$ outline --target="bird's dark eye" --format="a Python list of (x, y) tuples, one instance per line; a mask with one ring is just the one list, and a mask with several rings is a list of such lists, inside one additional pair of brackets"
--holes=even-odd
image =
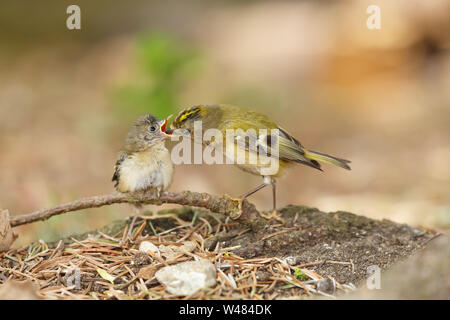
[(155, 126), (150, 126), (149, 131), (153, 132), (157, 129), (156, 128)]

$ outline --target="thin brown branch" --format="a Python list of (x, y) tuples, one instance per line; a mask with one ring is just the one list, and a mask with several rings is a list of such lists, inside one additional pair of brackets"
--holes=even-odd
[(253, 230), (258, 230), (265, 225), (266, 220), (261, 218), (254, 205), (245, 200), (241, 202), (226, 196), (218, 196), (202, 193), (185, 191), (181, 192), (164, 192), (158, 197), (151, 193), (132, 196), (118, 193), (82, 198), (75, 201), (36, 211), (29, 214), (19, 215), (10, 217), (10, 224), (13, 227), (38, 221), (46, 220), (55, 215), (91, 208), (101, 207), (118, 203), (145, 204), (149, 204), (160, 205), (165, 203), (169, 203), (206, 208), (213, 212), (219, 213), (232, 218), (240, 223), (249, 227)]

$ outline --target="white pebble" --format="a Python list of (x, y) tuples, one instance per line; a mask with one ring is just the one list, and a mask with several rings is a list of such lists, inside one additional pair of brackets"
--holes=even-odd
[(148, 252), (155, 254), (159, 254), (159, 250), (158, 247), (151, 242), (149, 241), (143, 241), (140, 243), (139, 250), (140, 251), (146, 253), (150, 253)]
[(209, 287), (214, 286), (216, 282), (216, 268), (212, 263), (204, 259), (200, 259), (202, 260), (186, 262), (171, 266), (165, 267), (157, 271), (155, 275), (159, 282), (165, 285), (167, 291), (173, 294), (182, 295), (189, 295), (197, 291), (197, 290)]

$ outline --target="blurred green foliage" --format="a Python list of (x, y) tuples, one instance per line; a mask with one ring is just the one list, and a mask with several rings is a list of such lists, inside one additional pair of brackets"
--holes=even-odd
[(170, 114), (175, 112), (178, 108), (180, 93), (186, 84), (191, 81), (200, 68), (200, 54), (197, 50), (185, 44), (169, 35), (161, 34), (137, 35), (136, 44), (136, 51), (134, 57), (136, 59), (137, 73), (131, 82), (124, 85), (115, 91), (114, 98), (114, 105), (120, 116), (132, 119), (143, 113), (151, 113), (160, 118), (166, 117)]

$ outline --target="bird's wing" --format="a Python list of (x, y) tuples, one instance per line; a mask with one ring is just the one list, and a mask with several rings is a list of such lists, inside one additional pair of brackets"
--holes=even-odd
[(281, 128), (269, 130), (259, 130), (259, 133), (255, 130), (250, 130), (244, 131), (238, 130), (235, 132), (233, 141), (238, 147), (247, 151), (272, 157), (277, 157), (281, 160), (292, 162), (301, 163), (320, 170), (320, 165), (317, 161), (306, 158), (304, 149), (300, 142), (294, 138)]
[(114, 187), (117, 187), (118, 183), (119, 185), (120, 175), (120, 166), (123, 161), (127, 158), (127, 154), (124, 152), (120, 152), (119, 155), (118, 159), (115, 164), (113, 178), (112, 176), (112, 181), (115, 182)]
[(312, 167), (321, 171), (321, 167), (319, 162), (308, 158), (305, 153), (305, 149), (298, 140), (293, 137), (283, 129), (278, 127), (279, 137), (279, 141), (280, 159), (300, 163)]

